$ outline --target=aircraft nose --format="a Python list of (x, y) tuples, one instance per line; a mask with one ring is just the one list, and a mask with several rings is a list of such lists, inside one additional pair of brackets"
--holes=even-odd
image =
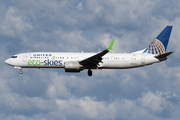
[(9, 65), (10, 65), (10, 59), (6, 59), (8, 60), (5, 60), (5, 63)]

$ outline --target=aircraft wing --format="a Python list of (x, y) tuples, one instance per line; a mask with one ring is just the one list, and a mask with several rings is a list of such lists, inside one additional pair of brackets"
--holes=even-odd
[(98, 67), (96, 66), (100, 64), (98, 63), (103, 61), (101, 61), (103, 56), (109, 52), (111, 50), (115, 40), (114, 38), (113, 40), (109, 46), (108, 48), (101, 52), (96, 54), (95, 55), (83, 60), (79, 62), (80, 64), (86, 67), (91, 67), (89, 68), (94, 67)]

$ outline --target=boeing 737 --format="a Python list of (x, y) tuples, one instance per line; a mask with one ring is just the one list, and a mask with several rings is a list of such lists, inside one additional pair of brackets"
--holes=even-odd
[(20, 70), (19, 73), (21, 74), (23, 73), (22, 68), (64, 68), (66, 73), (67, 72), (79, 72), (85, 69), (88, 69), (88, 75), (92, 77), (92, 69), (123, 69), (140, 67), (150, 65), (152, 65), (162, 61), (166, 60), (169, 55), (173, 53), (173, 52), (166, 52), (172, 28), (172, 26), (167, 26), (156, 38), (148, 47), (143, 50), (137, 51), (138, 52), (126, 53), (118, 53), (110, 52), (113, 46), (115, 39), (112, 41), (108, 48), (98, 53), (82, 53), (84, 52), (79, 53), (57, 52), (34, 52), (22, 53), (14, 55), (10, 58), (6, 60), (5, 59), (5, 63), (15, 68)]

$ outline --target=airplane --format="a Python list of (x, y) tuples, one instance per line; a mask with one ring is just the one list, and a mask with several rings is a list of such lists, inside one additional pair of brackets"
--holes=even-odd
[(148, 47), (142, 50), (130, 53), (117, 53), (111, 52), (115, 39), (113, 39), (111, 43), (108, 47), (108, 48), (98, 53), (86, 53), (82, 52), (80, 53), (58, 52), (34, 52), (22, 53), (14, 55), (10, 58), (6, 60), (5, 59), (5, 63), (15, 68), (20, 70), (19, 73), (21, 74), (23, 73), (22, 68), (64, 68), (66, 73), (67, 72), (75, 72), (79, 73), (81, 71), (85, 69), (89, 69), (88, 70), (87, 72), (89, 76), (92, 76), (92, 69), (124, 69), (140, 67), (149, 65), (153, 65), (159, 62), (165, 61), (169, 55), (173, 53), (173, 52), (166, 52), (167, 47), (172, 29), (173, 26), (167, 26), (164, 29), (155, 39)]

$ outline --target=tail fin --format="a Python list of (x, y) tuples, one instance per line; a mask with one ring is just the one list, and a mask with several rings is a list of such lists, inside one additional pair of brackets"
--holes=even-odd
[(146, 49), (143, 53), (157, 54), (160, 55), (165, 53), (166, 51), (166, 50), (169, 40), (172, 28), (172, 26), (167, 26), (156, 38), (148, 47), (147, 49), (146, 47)]

